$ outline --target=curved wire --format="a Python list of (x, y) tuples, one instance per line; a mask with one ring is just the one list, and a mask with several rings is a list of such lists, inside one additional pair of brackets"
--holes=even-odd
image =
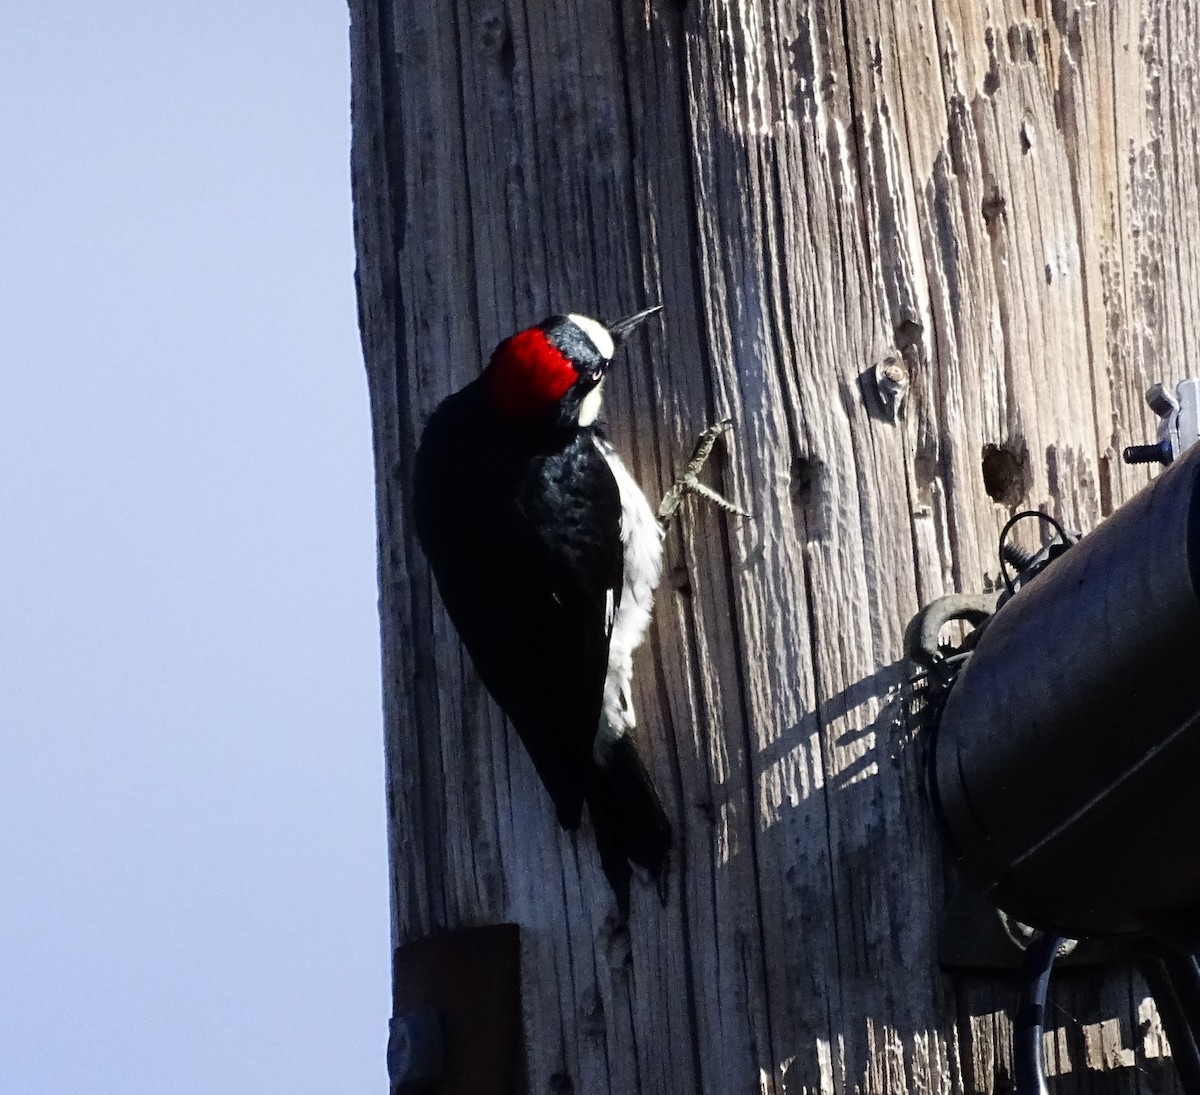
[(1009, 575), (1007, 561), (1004, 556), (1004, 550), (1008, 534), (1018, 521), (1027, 518), (1035, 518), (1050, 524), (1058, 534), (1065, 545), (1068, 539), (1064, 526), (1053, 516), (1042, 511), (1026, 510), (1014, 514), (1004, 525), (999, 535), (998, 551), (1000, 564), (1000, 571), (1008, 593), (1012, 596), (1016, 592), (1013, 580)]

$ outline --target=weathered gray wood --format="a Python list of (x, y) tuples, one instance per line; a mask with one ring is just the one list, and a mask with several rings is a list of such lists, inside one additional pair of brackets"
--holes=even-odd
[[(352, 0), (355, 224), (363, 337), (375, 426), (394, 929), (398, 941), (433, 929), (511, 919), (522, 926), (526, 1045), (530, 1092), (991, 1092), (1003, 1087), (1010, 1049), (1011, 981), (938, 973), (934, 942), (948, 883), (921, 785), (919, 751), (898, 721), (903, 628), (921, 602), (997, 580), (996, 532), (1015, 506), (1044, 506), (1072, 525), (1088, 529), (1146, 479), (1120, 463), (1120, 447), (1150, 434), (1141, 396), (1149, 381), (1185, 373), (1200, 321), (1199, 15), (1192, 1), (656, 0), (648, 3)], [(615, 316), (661, 299), (666, 322), (633, 350), (609, 391), (612, 434), (651, 495), (665, 486), (702, 425), (728, 415), (737, 429), (719, 485), (756, 512), (748, 523), (688, 503), (668, 540), (669, 566), (651, 642), (639, 655), (643, 745), (678, 825), (678, 859), (667, 909), (639, 888), (629, 933), (621, 930), (588, 838), (561, 835), (531, 766), (466, 664), (414, 540), (406, 491), (418, 432), (437, 401), (473, 376), (500, 337), (557, 309)], [(1059, 980), (1048, 1042), (1057, 1091), (1158, 1091), (1173, 1087), (1159, 1027), (1139, 982), (1119, 973), (1073, 972)], [(898, 416), (874, 401), (876, 366), (909, 381)]]

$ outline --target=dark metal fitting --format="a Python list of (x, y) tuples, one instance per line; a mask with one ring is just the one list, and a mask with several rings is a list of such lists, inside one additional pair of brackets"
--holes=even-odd
[(442, 1019), (439, 1010), (430, 1006), (416, 1006), (398, 1010), (390, 1021), (387, 1051), (387, 1067), (392, 1095), (420, 1091), (442, 1077), (444, 1068), (444, 1045)]
[(959, 620), (966, 622), (978, 629), (995, 611), (996, 594), (951, 594), (940, 597), (918, 612), (907, 627), (905, 638), (905, 650), (911, 660), (926, 669), (932, 669), (944, 660), (938, 639), (941, 629), (949, 622)]

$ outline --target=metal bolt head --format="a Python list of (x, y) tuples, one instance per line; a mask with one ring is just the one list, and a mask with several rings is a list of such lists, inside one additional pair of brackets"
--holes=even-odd
[(1160, 417), (1168, 416), (1178, 409), (1179, 405), (1177, 400), (1169, 394), (1161, 383), (1155, 383), (1146, 392), (1146, 401), (1151, 410)]
[(874, 376), (877, 392), (882, 406), (893, 422), (898, 421), (909, 385), (909, 371), (902, 358), (897, 354), (890, 354), (875, 365)]

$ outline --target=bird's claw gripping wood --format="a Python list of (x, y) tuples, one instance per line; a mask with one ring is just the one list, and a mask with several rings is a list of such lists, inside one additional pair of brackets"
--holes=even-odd
[(691, 458), (683, 471), (665, 494), (658, 509), (658, 519), (664, 523), (673, 516), (687, 494), (693, 494), (706, 499), (727, 513), (750, 518), (750, 513), (733, 503), (699, 480), (698, 476), (708, 460), (717, 439), (732, 429), (732, 421), (727, 419), (713, 424), (704, 430), (698, 439)]

